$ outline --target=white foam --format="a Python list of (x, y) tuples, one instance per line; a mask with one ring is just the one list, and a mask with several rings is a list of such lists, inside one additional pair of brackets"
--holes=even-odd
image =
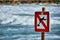
[(50, 34), (46, 34), (46, 40), (48, 38), (52, 39), (50, 38), (54, 39), (55, 38), (60, 38), (60, 36), (56, 35), (52, 34), (54, 35)]
[(18, 29), (14, 28), (16, 29), (10, 28), (8, 28), (7, 31), (18, 31), (20, 29)]
[(58, 20), (51, 19), (50, 22), (50, 24), (60, 24), (60, 21)]
[[(46, 11), (49, 11), (52, 16), (52, 13), (56, 14), (57, 12), (59, 12), (60, 9), (60, 7), (54, 7), (54, 6), (46, 7), (46, 6), (40, 6), (40, 5), (36, 5), (36, 4), (25, 4), (23, 5), (21, 4), (21, 5), (17, 5), (18, 6), (14, 5), (13, 7), (12, 5), (7, 6), (7, 5), (3, 5), (3, 7), (1, 6), (1, 9), (0, 9), (1, 13), (0, 13), (0, 19), (2, 19), (2, 21), (1, 24), (11, 24), (12, 26), (13, 24), (21, 24), (21, 25), (34, 25), (34, 17), (16, 16), (11, 14), (34, 14), (35, 11), (42, 11), (42, 9), (41, 9), (42, 7), (46, 7)], [(50, 22), (51, 22), (51, 24), (60, 24), (60, 21), (57, 21), (57, 20), (53, 20), (57, 18), (51, 19)], [(16, 20), (14, 21), (14, 20)], [(51, 8), (50, 8), (51, 7)], [(55, 13), (54, 12), (55, 12)], [(57, 19), (58, 19), (58, 18)]]

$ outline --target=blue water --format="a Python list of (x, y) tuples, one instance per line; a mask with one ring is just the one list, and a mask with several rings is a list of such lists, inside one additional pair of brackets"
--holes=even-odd
[(50, 32), (46, 33), (45, 34), (45, 39), (48, 40), (60, 40), (60, 5), (43, 5), (37, 4), (39, 5), (35, 4), (22, 4), (18, 5), (0, 5), (0, 40), (41, 40), (41, 32), (39, 33), (40, 32), (35, 32), (34, 29), (34, 12), (37, 11), (41, 11), (42, 7), (46, 7), (46, 11), (49, 11), (50, 13)]

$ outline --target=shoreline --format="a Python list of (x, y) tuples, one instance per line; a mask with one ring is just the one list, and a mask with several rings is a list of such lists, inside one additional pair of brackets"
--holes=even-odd
[(24, 3), (24, 4), (0, 4), (1, 5), (24, 5), (25, 4), (26, 5), (30, 4), (35, 5), (60, 5), (60, 4), (56, 4), (52, 3), (54, 4), (44, 3), (37, 3), (39, 4), (35, 3)]

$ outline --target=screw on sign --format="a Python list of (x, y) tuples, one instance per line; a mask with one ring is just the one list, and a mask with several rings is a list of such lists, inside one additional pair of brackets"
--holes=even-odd
[(44, 32), (49, 32), (49, 25), (50, 21), (49, 23), (50, 20), (49, 16), (49, 12), (47, 12), (45, 11), (45, 7), (43, 7), (42, 10), (42, 12), (37, 12), (39, 11), (35, 12), (35, 18), (34, 23), (35, 21), (34, 28), (36, 32), (42, 32), (41, 35), (42, 33), (41, 38), (42, 36), (41, 40), (44, 40)]

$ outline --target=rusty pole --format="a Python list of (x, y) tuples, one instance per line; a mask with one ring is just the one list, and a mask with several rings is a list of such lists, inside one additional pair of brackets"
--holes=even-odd
[[(43, 31), (41, 34), (41, 40), (45, 40), (45, 33)], [(45, 11), (45, 7), (43, 7), (42, 10), (43, 13)]]

